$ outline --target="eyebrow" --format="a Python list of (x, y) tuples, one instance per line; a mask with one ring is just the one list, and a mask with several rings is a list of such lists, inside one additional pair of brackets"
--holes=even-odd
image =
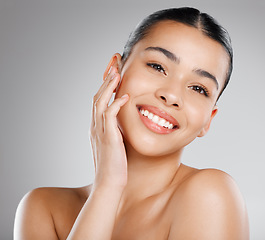
[(177, 62), (177, 64), (180, 60), (175, 54), (163, 48), (159, 47), (148, 47), (144, 50), (147, 51), (157, 51), (163, 53), (166, 57), (172, 61)]
[[(180, 62), (180, 58), (178, 57), (173, 53), (161, 47), (154, 47), (150, 46), (145, 49), (145, 51), (157, 51), (162, 53), (169, 59), (174, 62), (178, 63)], [(216, 85), (218, 91), (219, 87), (219, 84), (215, 76), (210, 73), (209, 72), (202, 69), (194, 69), (193, 72), (197, 74), (197, 75), (201, 77), (205, 77), (214, 81)]]
[(204, 70), (200, 69), (194, 69), (193, 72), (202, 77), (205, 77), (214, 81), (216, 85), (218, 91), (219, 87), (219, 84), (215, 76), (214, 76), (210, 73)]

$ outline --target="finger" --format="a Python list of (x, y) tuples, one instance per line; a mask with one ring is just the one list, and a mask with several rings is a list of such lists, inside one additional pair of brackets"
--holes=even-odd
[(111, 69), (117, 60), (117, 56), (114, 55), (111, 59), (107, 67), (106, 68), (106, 69), (103, 75), (103, 79), (105, 80), (106, 79), (108, 74), (110, 73)]
[(117, 69), (113, 69), (110, 74), (109, 74), (107, 78), (108, 78), (101, 86), (100, 88), (94, 97), (93, 100), (92, 106), (93, 106), (92, 112), (92, 116), (91, 127), (94, 127), (96, 122), (96, 113), (98, 110), (97, 104), (98, 106), (100, 103), (98, 101), (100, 98), (102, 94), (107, 87), (110, 83), (110, 82), (113, 78), (114, 77), (116, 72), (117, 72)]
[(106, 85), (105, 89), (102, 90), (101, 95), (98, 100), (99, 101), (103, 108), (107, 108), (111, 99), (112, 96), (120, 81), (120, 76), (117, 72), (108, 83), (110, 84)]
[(100, 129), (98, 130), (103, 130), (102, 127), (104, 126), (103, 123), (103, 114), (108, 108), (109, 103), (113, 94), (114, 89), (117, 87), (119, 80), (119, 75), (116, 75), (113, 79), (105, 89), (102, 93), (102, 94), (98, 100), (94, 105), (95, 113), (94, 111), (95, 117), (95, 123), (96, 127), (98, 125)]
[(94, 102), (96, 102), (99, 97), (100, 97), (102, 92), (106, 87), (112, 79), (112, 78), (118, 70), (116, 70), (118, 69), (113, 67), (110, 72), (107, 76), (104, 82), (103, 83), (100, 87), (98, 91), (95, 95), (94, 98)]
[(117, 86), (119, 81), (119, 77), (117, 74), (113, 79), (113, 80), (109, 82), (109, 83), (104, 90), (101, 95), (95, 103), (94, 102), (93, 109), (94, 115), (93, 117), (94, 121), (94, 125), (97, 131), (103, 132), (103, 113), (108, 107), (108, 105), (110, 101), (114, 90)]
[(104, 130), (103, 128), (104, 133), (107, 133), (111, 135), (109, 136), (115, 136), (115, 135), (117, 132), (117, 127), (118, 129), (117, 122), (117, 116), (122, 106), (124, 106), (129, 99), (129, 95), (127, 93), (120, 98), (115, 99), (114, 101), (108, 108), (104, 113)]

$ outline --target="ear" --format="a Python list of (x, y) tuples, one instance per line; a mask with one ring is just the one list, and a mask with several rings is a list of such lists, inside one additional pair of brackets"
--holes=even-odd
[(103, 75), (103, 79), (105, 80), (112, 67), (116, 67), (119, 73), (120, 73), (121, 67), (121, 55), (119, 53), (115, 53), (110, 60), (106, 69)]
[(218, 111), (218, 107), (215, 105), (212, 111), (210, 119), (209, 119), (207, 124), (205, 126), (201, 131), (198, 136), (198, 137), (202, 137), (205, 136), (208, 131), (209, 131), (211, 123), (213, 119), (217, 113)]

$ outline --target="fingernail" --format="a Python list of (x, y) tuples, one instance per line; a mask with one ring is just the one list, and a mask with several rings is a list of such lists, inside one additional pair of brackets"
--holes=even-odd
[(110, 80), (112, 80), (117, 76), (116, 72), (115, 75), (114, 73)]
[(124, 94), (121, 98), (125, 98), (128, 97), (128, 94)]

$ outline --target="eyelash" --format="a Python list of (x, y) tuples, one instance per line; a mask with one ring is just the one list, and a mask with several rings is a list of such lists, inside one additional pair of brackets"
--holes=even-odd
[(148, 66), (152, 68), (156, 71), (157, 71), (166, 75), (165, 69), (159, 64), (155, 63), (147, 63), (147, 67)]
[[(203, 94), (204, 96), (209, 97), (209, 91), (205, 87), (197, 85), (193, 85), (195, 86), (191, 86), (190, 88), (195, 91), (199, 93), (199, 94)], [(148, 66), (152, 68), (156, 71), (157, 71), (166, 75), (165, 69), (159, 64), (155, 63), (147, 63), (147, 67)]]
[(194, 85), (195, 86), (191, 86), (190, 88), (195, 91), (199, 93), (200, 94), (202, 94), (206, 96), (207, 97), (209, 97), (209, 92), (206, 88), (202, 86)]

